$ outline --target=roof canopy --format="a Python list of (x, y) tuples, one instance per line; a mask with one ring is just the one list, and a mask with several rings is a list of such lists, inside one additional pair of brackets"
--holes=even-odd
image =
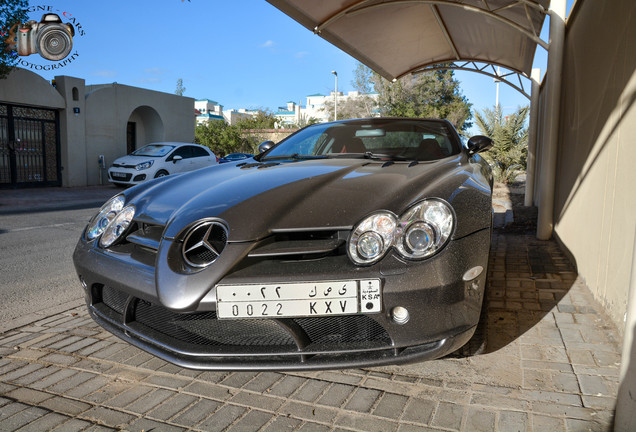
[(451, 63), (459, 61), (479, 62), (500, 66), (529, 77), (537, 44), (547, 48), (547, 44), (538, 37), (551, 0), (266, 0), (310, 30), (314, 32), (368, 66), (389, 80), (441, 63)]

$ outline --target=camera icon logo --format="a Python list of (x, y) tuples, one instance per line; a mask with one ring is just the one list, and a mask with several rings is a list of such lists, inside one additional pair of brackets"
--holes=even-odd
[[(71, 52), (73, 45), (74, 28), (71, 24), (63, 23), (58, 15), (53, 13), (47, 13), (42, 16), (40, 22), (32, 20), (22, 24), (15, 25), (11, 30), (11, 36), (15, 35), (13, 41), (12, 48), (17, 50), (18, 55), (25, 56), (38, 53), (44, 58), (51, 61), (58, 61), (64, 59)], [(17, 26), (17, 32), (14, 30)]]

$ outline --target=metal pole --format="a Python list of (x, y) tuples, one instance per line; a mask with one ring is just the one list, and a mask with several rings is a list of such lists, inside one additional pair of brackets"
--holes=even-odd
[(532, 206), (534, 198), (534, 183), (535, 179), (538, 124), (540, 81), (541, 77), (541, 73), (540, 69), (532, 69), (531, 80), (531, 97), (528, 139), (527, 164), (524, 203), (525, 206)]
[[(499, 105), (499, 98), (500, 82), (501, 80), (497, 78), (494, 79), (494, 80), (496, 84), (496, 103), (495, 105), (498, 109)], [(497, 70), (497, 76), (501, 75), (500, 74), (500, 67), (498, 67)]]
[(337, 103), (338, 87), (337, 82), (338, 84), (338, 75), (336, 71), (332, 71), (332, 75), (333, 73), (335, 76), (335, 83), (334, 102), (334, 120), (337, 120)]
[(542, 148), (541, 165), (541, 175), (539, 183), (539, 192), (540, 196), (538, 208), (537, 239), (544, 240), (551, 238), (554, 226), (554, 203), (555, 191), (560, 114), (560, 101), (562, 78), (565, 31), (566, 0), (553, 0), (550, 4), (550, 43), (548, 55), (547, 74), (547, 89), (546, 120), (547, 139), (545, 144)]

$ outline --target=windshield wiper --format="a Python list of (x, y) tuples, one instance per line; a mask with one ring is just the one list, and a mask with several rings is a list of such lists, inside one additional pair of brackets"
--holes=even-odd
[(362, 156), (367, 159), (378, 160), (404, 161), (408, 160), (410, 160), (402, 156), (387, 154), (383, 154), (375, 153), (367, 151)]
[(297, 153), (294, 153), (290, 155), (285, 155), (269, 156), (261, 159), (261, 161), (280, 160), (284, 160), (288, 159), (295, 160), (322, 159), (325, 159), (329, 157), (325, 155), (301, 155)]

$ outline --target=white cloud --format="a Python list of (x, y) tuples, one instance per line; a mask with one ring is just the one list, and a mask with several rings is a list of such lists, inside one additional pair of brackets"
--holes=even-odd
[(156, 83), (161, 82), (161, 80), (160, 78), (152, 77), (148, 77), (138, 80), (139, 83)]
[(275, 44), (275, 42), (271, 40), (267, 40), (267, 41), (260, 45), (260, 47), (265, 48), (270, 48), (274, 46)]
[(299, 59), (306, 57), (308, 54), (309, 56), (309, 52), (305, 51), (300, 51), (295, 54), (295, 57)]
[(157, 67), (152, 67), (154, 68), (148, 68), (144, 69), (144, 73), (154, 75), (163, 75), (165, 72), (165, 70), (161, 68)]

